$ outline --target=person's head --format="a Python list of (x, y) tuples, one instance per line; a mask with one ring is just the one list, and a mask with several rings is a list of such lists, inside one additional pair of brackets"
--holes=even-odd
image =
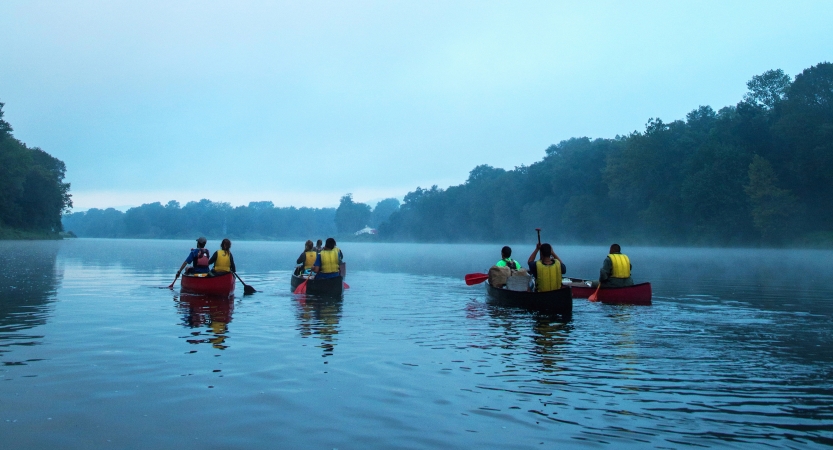
[(197, 243), (197, 248), (204, 248), (205, 246), (207, 241), (205, 237), (200, 236), (196, 241)]
[(313, 248), (314, 243), (310, 240), (307, 240), (305, 243), (305, 251), (311, 251)]
[(316, 243), (316, 246), (321, 247), (322, 245), (322, 240), (318, 239)]
[(221, 249), (227, 252), (229, 251), (231, 246), (231, 241), (228, 239), (226, 238), (222, 240), (221, 245)]
[(540, 249), (541, 257), (543, 258), (552, 256), (552, 248), (550, 244), (549, 243), (545, 243), (541, 245)]
[(325, 247), (323, 248), (330, 249), (331, 249), (335, 248), (336, 244), (336, 242), (334, 238), (327, 238), (326, 240)]
[(615, 243), (611, 245), (609, 253), (610, 252), (611, 254), (616, 253), (620, 253), (621, 251), (620, 245)]
[(511, 249), (509, 246), (504, 246), (501, 251), (502, 258), (507, 258), (511, 257), (512, 250)]

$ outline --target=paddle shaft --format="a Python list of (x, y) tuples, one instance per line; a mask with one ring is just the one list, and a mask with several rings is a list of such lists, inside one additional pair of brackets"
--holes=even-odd
[(539, 246), (541, 244), (541, 240), (540, 235), (541, 230), (540, 228), (536, 228), (538, 241)]
[(168, 288), (172, 290), (174, 285), (178, 279), (180, 275), (180, 272), (177, 272), (177, 273), (174, 280), (173, 281), (169, 286)]

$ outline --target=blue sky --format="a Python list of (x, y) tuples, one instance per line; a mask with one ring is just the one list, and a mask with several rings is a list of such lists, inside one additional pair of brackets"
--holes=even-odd
[(373, 202), (434, 184), (445, 187), (463, 182), (478, 163), (509, 169), (541, 159), (547, 146), (575, 136), (608, 137), (643, 129), (648, 118), (678, 119), (699, 105), (726, 106), (741, 100), (750, 77), (779, 67), (792, 76), (819, 62), (833, 60), (833, 1), (481, 2), (414, 1), (228, 2), (211, 1), (155, 2), (65, 1), (0, 1), (0, 101), (17, 138), (66, 161), (76, 210), (113, 206), (122, 208), (155, 201), (208, 199), (239, 204), (269, 199), (279, 206), (336, 206), (341, 195), (351, 192), (357, 201)]

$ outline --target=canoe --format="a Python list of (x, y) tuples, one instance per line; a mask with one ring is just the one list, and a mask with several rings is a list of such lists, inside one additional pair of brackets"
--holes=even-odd
[[(652, 289), (650, 283), (646, 282), (631, 286), (612, 288), (603, 288), (599, 289), (598, 298), (602, 303), (611, 304), (647, 305), (652, 305)], [(586, 280), (572, 279), (567, 283), (565, 278), (565, 285), (571, 286), (573, 298), (587, 298), (595, 292), (599, 283)]]
[(485, 284), (490, 303), (504, 306), (517, 307), (547, 314), (556, 314), (571, 315), (572, 311), (572, 295), (569, 287), (564, 287), (558, 290), (546, 292), (535, 292), (515, 291), (493, 287), (487, 280)]
[[(342, 275), (337, 277), (324, 279), (314, 278), (308, 280), (306, 288), (306, 293), (312, 295), (335, 296), (341, 296), (343, 293), (343, 279)], [(291, 291), (294, 292), (298, 286), (308, 278), (293, 274), (291, 280)]]
[(189, 293), (216, 296), (229, 296), (234, 293), (235, 283), (235, 278), (232, 273), (228, 273), (211, 277), (209, 274), (183, 274), (181, 281), (181, 290)]

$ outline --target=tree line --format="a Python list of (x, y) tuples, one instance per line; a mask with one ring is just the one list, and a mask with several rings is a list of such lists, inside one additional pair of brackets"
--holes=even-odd
[(176, 200), (165, 203), (155, 202), (128, 209), (126, 213), (112, 208), (102, 209), (93, 208), (87, 211), (68, 214), (63, 219), (65, 228), (80, 237), (127, 238), (193, 238), (199, 235), (216, 238), (277, 240), (281, 239), (314, 240), (334, 236), (349, 236), (365, 226), (374, 226), (383, 221), (399, 206), (399, 200), (387, 199), (380, 202), (373, 208), (366, 204), (354, 202), (350, 193), (341, 198), (339, 208), (315, 208), (275, 207), (272, 201), (251, 202), (245, 206), (232, 207), (229, 203), (211, 201), (207, 199), (189, 202), (183, 207)]
[(55, 235), (62, 230), (61, 215), (72, 207), (69, 183), (64, 182), (66, 168), (63, 162), (37, 147), (30, 147), (13, 136), (11, 125), (3, 119), (4, 114), (3, 109), (4, 103), (0, 103), (0, 237), (14, 237), (40, 235)]
[(685, 119), (668, 122), (652, 117), (643, 130), (610, 139), (573, 138), (547, 148), (545, 157), (537, 163), (506, 170), (484, 165), (474, 167), (465, 183), (445, 189), (420, 187), (406, 195), (401, 208), (379, 227), (382, 239), (442, 242), (529, 240), (536, 227), (544, 228), (560, 242), (607, 243), (618, 241), (645, 244), (682, 245), (726, 245), (833, 244), (833, 109), (833, 64), (825, 62), (808, 68), (793, 79), (781, 70), (771, 70), (752, 78), (747, 84), (748, 92), (739, 103), (716, 110), (704, 105), (688, 113)]

